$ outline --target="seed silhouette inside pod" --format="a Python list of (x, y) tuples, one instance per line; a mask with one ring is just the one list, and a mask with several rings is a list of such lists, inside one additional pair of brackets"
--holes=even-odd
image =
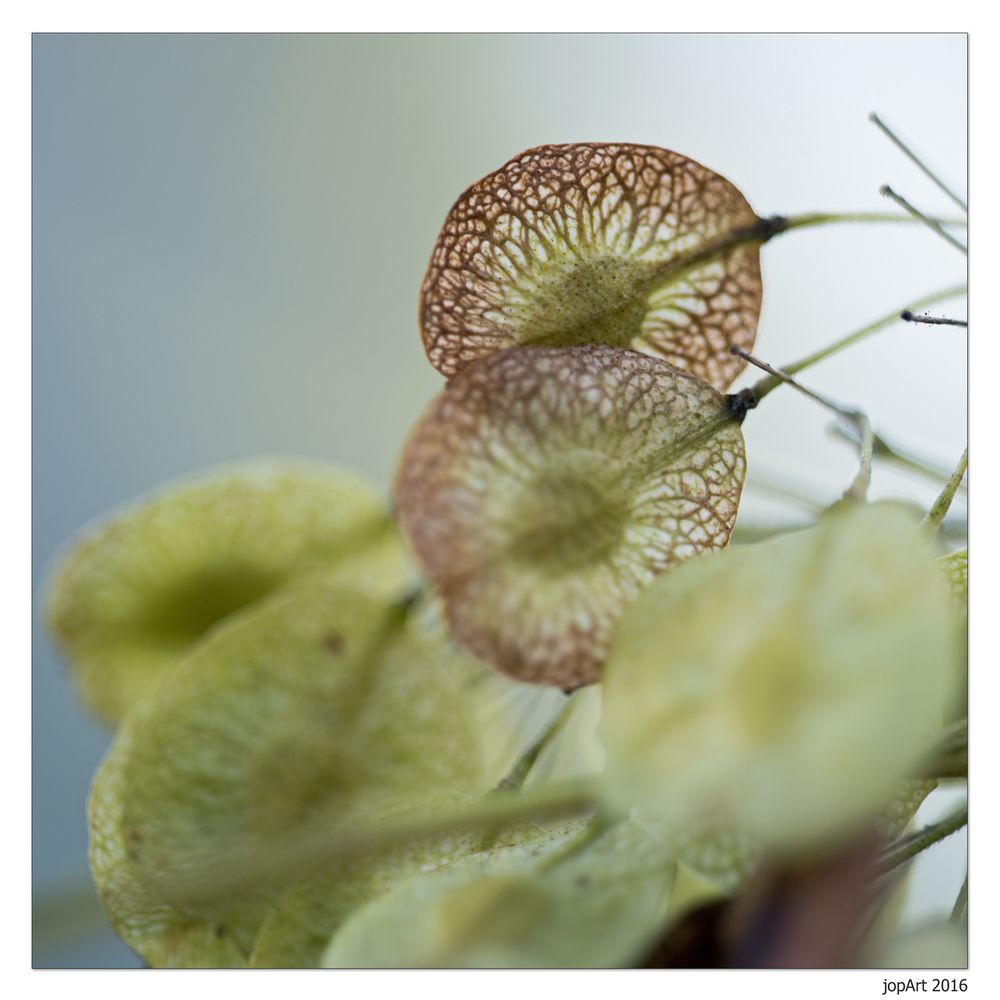
[(453, 378), (412, 435), (402, 459), (396, 490), (401, 524), (429, 578), (440, 588), (453, 637), (471, 652), (514, 677), (570, 689), (598, 680), (610, 629), (625, 604), (660, 572), (703, 550), (724, 547), (733, 528), (746, 465), (738, 416), (711, 386), (661, 361), (636, 352), (593, 345), (567, 349), (514, 349), (485, 357)]
[(452, 209), (439, 236), (422, 289), (420, 313), (423, 340), (431, 363), (448, 378), (482, 355), (513, 346), (568, 346), (598, 343), (652, 353), (724, 390), (745, 363), (728, 352), (734, 344), (749, 349), (753, 344), (762, 296), (759, 262), (760, 221), (738, 189), (717, 173), (678, 153), (652, 146), (591, 143), (542, 146), (526, 151), (467, 190)]
[(79, 540), (59, 564), (48, 595), (48, 621), (86, 704), (107, 721), (114, 722), (215, 625), (289, 584), (312, 574), (334, 575), (347, 585), (378, 596), (401, 590), (407, 575), (403, 551), (379, 493), (365, 481), (337, 467), (300, 461), (253, 462), (221, 468), (167, 487), (122, 510)]

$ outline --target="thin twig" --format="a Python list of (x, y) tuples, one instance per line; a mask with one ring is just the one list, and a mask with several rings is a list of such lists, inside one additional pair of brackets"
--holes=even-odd
[(916, 219), (920, 221), (955, 248), (967, 256), (968, 247), (946, 231), (938, 220), (929, 217), (915, 207), (906, 199), (893, 190), (889, 185), (885, 184), (880, 188), (880, 193), (889, 198), (909, 213)]
[(545, 728), (536, 740), (526, 749), (508, 772), (499, 782), (493, 791), (500, 792), (515, 792), (520, 790), (533, 767), (545, 749), (553, 742), (566, 726), (576, 704), (577, 692), (573, 692), (568, 698), (555, 717)]
[(876, 875), (884, 875), (965, 826), (968, 821), (967, 806), (963, 806), (938, 823), (933, 824), (891, 846), (882, 855), (876, 867)]
[[(865, 326), (802, 358), (782, 366), (782, 370), (787, 374), (794, 375), (892, 325), (899, 322), (902, 311), (898, 308)], [(914, 311), (963, 294), (968, 290), (965, 284), (949, 287), (916, 300), (909, 304), (908, 309)], [(770, 381), (761, 380), (755, 388), (760, 392), (766, 393)], [(780, 381), (775, 379), (774, 386)]]
[[(876, 433), (874, 437), (873, 455), (877, 459), (888, 461), (919, 475), (928, 480), (938, 484), (949, 477), (949, 471), (913, 455), (888, 442), (885, 438)], [(831, 433), (849, 442), (856, 448), (861, 444), (859, 437), (839, 423), (831, 426)], [(963, 484), (957, 491), (963, 494), (966, 490)]]
[(967, 212), (967, 203), (960, 197), (934, 172), (928, 166), (880, 117), (877, 113), (871, 112), (868, 119), (873, 122), (929, 179), (965, 212)]
[(899, 315), (903, 321), (926, 325), (942, 325), (968, 328), (968, 321), (946, 317), (934, 317), (927, 315), (916, 315), (909, 310), (905, 310)]
[(758, 401), (779, 384), (786, 383), (833, 412), (856, 429), (861, 442), (859, 471), (843, 496), (845, 500), (864, 502), (871, 479), (871, 470), (874, 446), (874, 433), (867, 415), (861, 410), (840, 404), (800, 384), (787, 373), (760, 360), (738, 346), (732, 346), (731, 352), (768, 373), (769, 378), (761, 380), (746, 391), (751, 399)]
[(526, 822), (545, 822), (593, 815), (598, 805), (597, 784), (592, 779), (562, 782), (513, 796), (491, 796), (467, 809), (424, 819), (401, 820), (398, 825), (344, 827), (339, 810), (333, 809), (288, 835), (279, 843), (230, 855), (208, 868), (193, 870), (180, 877), (173, 887), (179, 899), (201, 899), (221, 896), (229, 892), (246, 890), (249, 885), (270, 884), (302, 875), (322, 866), (380, 853), (405, 844), (426, 842), (461, 834), (494, 834)]

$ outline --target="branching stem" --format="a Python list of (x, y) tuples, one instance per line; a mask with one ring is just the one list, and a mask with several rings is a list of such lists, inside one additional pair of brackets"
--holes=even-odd
[[(890, 443), (876, 433), (874, 440), (874, 458), (886, 460), (937, 484), (950, 475), (947, 471), (909, 453)], [(857, 448), (860, 441), (839, 423), (832, 427), (833, 434), (846, 440)], [(965, 492), (965, 488), (962, 484), (956, 492)]]
[(863, 411), (840, 404), (800, 384), (787, 373), (756, 358), (738, 346), (733, 346), (730, 351), (768, 373), (768, 377), (746, 391), (753, 400), (758, 401), (779, 384), (786, 383), (836, 414), (839, 418), (855, 428), (861, 441), (859, 471), (844, 494), (844, 499), (864, 503), (870, 483), (874, 443), (874, 434), (869, 419)]
[[(821, 349), (783, 366), (781, 370), (788, 375), (794, 375), (826, 359), (882, 330), (899, 321), (903, 311), (913, 312), (939, 302), (962, 295), (966, 292), (967, 286), (963, 284), (949, 287), (916, 300), (903, 309), (898, 308), (861, 328), (837, 340)], [(760, 379), (753, 387), (756, 398), (761, 399), (781, 382), (779, 377)]]

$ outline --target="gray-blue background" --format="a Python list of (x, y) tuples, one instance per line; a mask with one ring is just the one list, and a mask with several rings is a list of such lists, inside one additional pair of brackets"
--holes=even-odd
[[(619, 139), (665, 145), (698, 159), (734, 180), (760, 213), (885, 207), (876, 190), (887, 179), (931, 210), (950, 206), (864, 119), (876, 107), (922, 145), (947, 175), (962, 183), (966, 167), (964, 36), (39, 36), (33, 43), (34, 594), (57, 550), (81, 525), (119, 502), (179, 474), (245, 455), (298, 454), (336, 459), (387, 485), (400, 442), (441, 380), (424, 360), (416, 326), (416, 295), (434, 238), (451, 203), (466, 186), (526, 147), (546, 142)], [(86, 718), (37, 623), (33, 685), (33, 880), (40, 902), (34, 962), (41, 965), (137, 965), (127, 949), (90, 917), (84, 808), (88, 784), (109, 736)], [(963, 278), (963, 260), (927, 233), (882, 227), (793, 234), (764, 249), (766, 298), (757, 351), (776, 363), (794, 358), (926, 291)], [(950, 464), (965, 445), (965, 339), (953, 331), (907, 329), (893, 332), (815, 370), (809, 384), (868, 408), (879, 428)], [(852, 475), (851, 453), (825, 436), (827, 417), (804, 401), (778, 394), (746, 425), (751, 473), (779, 474), (832, 500)], [(951, 868), (939, 866), (925, 877), (923, 910), (944, 906), (960, 880), (956, 847)], [(927, 501), (929, 489), (880, 471), (875, 492), (899, 491)], [(54, 893), (68, 894), (56, 921), (48, 904)]]

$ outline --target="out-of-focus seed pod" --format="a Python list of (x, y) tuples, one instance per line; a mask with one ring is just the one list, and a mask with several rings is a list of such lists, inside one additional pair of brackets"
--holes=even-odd
[[(463, 704), (438, 661), (435, 647), (405, 625), (400, 609), (342, 589), (308, 582), (282, 592), (220, 626), (177, 665), (166, 682), (129, 712), (97, 777), (90, 809), (92, 870), (108, 918), (129, 944), (152, 964), (245, 964), (258, 927), (281, 894), (303, 875), (282, 853), (288, 837), (315, 827), (327, 831), (418, 815), (431, 804), (482, 792), (477, 741)], [(239, 876), (222, 890), (212, 881), (228, 864)]]
[[(605, 677), (602, 733), (607, 751), (606, 794), (621, 810), (630, 808), (673, 825), (744, 831), (767, 849), (813, 850), (873, 821), (894, 832), (880, 813), (933, 747), (958, 690), (953, 610), (933, 548), (910, 511), (896, 504), (844, 505), (826, 515), (817, 526), (762, 545), (733, 548), (693, 561), (655, 582), (633, 603), (616, 628)], [(898, 818), (910, 808), (904, 800)]]
[(373, 486), (338, 467), (300, 461), (240, 463), (175, 483), (116, 513), (81, 538), (64, 557), (55, 571), (48, 598), (48, 619), (59, 648), (72, 667), (75, 682), (85, 703), (106, 721), (115, 722), (152, 687), (216, 624), (289, 584), (313, 574), (335, 577), (350, 588), (387, 596), (399, 591), (407, 576), (405, 558), (384, 503)]
[(698, 553), (726, 545), (734, 523), (746, 466), (739, 418), (725, 398), (706, 383), (659, 360), (636, 352), (593, 345), (574, 348), (509, 350), (486, 356), (453, 378), (412, 434), (401, 460), (396, 493), (401, 526), (428, 577), (440, 589), (453, 638), (475, 655), (516, 678), (570, 689), (598, 680), (612, 625), (626, 604), (659, 573)]
[(759, 220), (741, 193), (721, 175), (676, 152), (644, 145), (588, 143), (543, 146), (528, 150), (468, 189), (450, 211), (434, 250), (422, 289), (420, 312), (423, 341), (432, 365), (449, 377), (483, 355), (514, 346), (559, 347), (595, 343), (653, 353), (724, 391), (745, 363), (729, 353), (732, 346), (752, 348), (761, 302)]

